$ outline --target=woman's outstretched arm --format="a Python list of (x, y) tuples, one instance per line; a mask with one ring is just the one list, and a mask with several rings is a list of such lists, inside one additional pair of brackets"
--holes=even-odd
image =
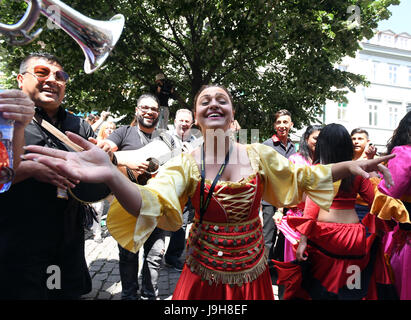
[(73, 133), (67, 132), (67, 136), (74, 142), (85, 149), (81, 152), (68, 152), (56, 149), (32, 145), (24, 147), (28, 153), (21, 157), (25, 160), (37, 161), (45, 165), (71, 180), (75, 185), (81, 181), (93, 183), (106, 183), (123, 207), (132, 215), (138, 216), (141, 208), (142, 200), (141, 195), (137, 186), (126, 178), (111, 162), (107, 153), (92, 143)]
[(370, 172), (377, 171), (382, 173), (384, 177), (386, 183), (387, 189), (394, 185), (389, 169), (381, 163), (387, 161), (396, 156), (393, 154), (389, 155), (370, 160), (346, 161), (332, 164), (332, 175), (333, 181), (340, 180), (350, 175), (350, 174), (363, 176), (365, 178), (370, 178)]

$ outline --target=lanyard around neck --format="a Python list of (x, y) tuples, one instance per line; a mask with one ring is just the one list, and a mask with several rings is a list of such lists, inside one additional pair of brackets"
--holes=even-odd
[(221, 166), (209, 190), (209, 192), (206, 200), (204, 202), (205, 180), (205, 157), (204, 142), (202, 147), (201, 170), (201, 176), (200, 199), (200, 224), (202, 223), (203, 217), (207, 209), (209, 204), (216, 185), (216, 184), (222, 175), (224, 170), (228, 163), (230, 155), (233, 145), (230, 146), (230, 148), (225, 157), (225, 161), (224, 162)]

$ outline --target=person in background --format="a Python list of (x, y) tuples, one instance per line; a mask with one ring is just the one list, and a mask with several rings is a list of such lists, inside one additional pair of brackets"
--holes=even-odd
[(150, 91), (158, 98), (160, 105), (160, 112), (158, 124), (158, 128), (163, 129), (167, 129), (168, 122), (169, 116), (169, 99), (176, 99), (176, 96), (174, 86), (170, 80), (166, 78), (163, 73), (160, 73), (155, 76), (155, 84)]
[[(102, 233), (102, 217), (107, 208), (111, 205), (110, 204), (113, 199), (113, 195), (109, 195), (106, 199), (98, 202), (92, 203), (92, 205), (96, 211), (97, 215), (97, 221), (93, 220), (93, 224), (91, 228), (94, 237), (94, 241), (99, 243), (103, 242)], [(116, 128), (116, 124), (112, 121), (104, 121), (101, 125), (97, 135), (97, 143), (104, 140), (108, 138), (108, 137)], [(100, 118), (96, 123), (106, 116), (103, 112)]]
[(97, 135), (97, 140), (101, 140), (100, 141), (107, 139), (111, 133), (115, 130), (116, 130), (116, 123), (112, 121), (104, 121), (101, 125), (100, 129)]
[[(190, 199), (189, 199), (183, 210), (183, 226), (178, 230), (171, 233), (170, 242), (164, 257), (165, 263), (166, 266), (174, 268), (175, 270), (182, 271), (184, 263), (180, 260), (185, 248), (186, 238), (186, 229), (189, 217), (193, 213), (194, 209)], [(191, 134), (191, 128), (193, 124), (193, 115), (191, 111), (187, 109), (179, 109), (176, 113), (174, 124), (175, 128), (171, 133), (174, 143), (176, 151), (180, 153), (190, 151), (194, 149), (190, 144), (197, 140), (197, 138)]]
[(353, 160), (357, 160), (359, 159), (363, 160), (368, 159), (373, 159), (377, 153), (377, 149), (370, 141), (368, 132), (364, 129), (360, 128), (356, 128), (351, 131), (351, 138), (353, 143), (354, 149), (354, 155)]
[[(358, 160), (373, 159), (377, 153), (377, 149), (370, 141), (368, 132), (364, 129), (360, 128), (355, 128), (350, 133), (353, 144), (354, 152), (353, 160)], [(361, 221), (370, 210), (370, 208), (367, 203), (358, 193), (355, 208), (356, 211)], [(381, 179), (376, 173), (372, 173), (370, 180), (375, 188), (377, 186)]]
[[(370, 212), (375, 214), (381, 219), (388, 221), (395, 220), (397, 224), (394, 230), (387, 235), (385, 246), (387, 255), (393, 272), (394, 282), (398, 295), (401, 300), (411, 300), (411, 275), (410, 271), (411, 263), (411, 222), (410, 218), (411, 206), (411, 110), (402, 119), (387, 144), (387, 154), (396, 154), (395, 158), (389, 160), (387, 166), (391, 173), (395, 185), (390, 188), (386, 187), (384, 177), (379, 184), (374, 202)], [(392, 206), (396, 207), (392, 210), (386, 210)]]
[[(159, 272), (165, 251), (165, 232), (159, 228), (155, 228), (148, 239), (144, 244), (144, 250), (142, 271), (142, 286), (140, 294), (138, 292), (139, 286), (138, 282), (139, 260), (139, 252), (133, 252), (119, 244), (120, 275), (122, 286), (122, 300), (134, 300), (138, 299), (153, 300), (157, 299), (158, 295), (158, 282)], [(131, 125), (123, 126), (118, 128), (113, 132), (104, 141), (110, 145), (112, 152), (137, 150), (150, 144), (155, 138), (157, 124), (159, 120), (159, 101), (154, 95), (147, 93), (141, 95), (137, 101), (137, 105), (135, 108), (135, 118)], [(149, 164), (146, 160), (136, 165), (140, 173), (147, 170)]]
[[(275, 259), (282, 262), (284, 258), (284, 240), (285, 242), (284, 234), (278, 230), (276, 225), (275, 220), (279, 221), (285, 212), (284, 208), (276, 208), (269, 203), (263, 200), (262, 203), (263, 229), (265, 244), (268, 249), (269, 259)], [(274, 116), (274, 128), (275, 134), (269, 139), (262, 143), (272, 148), (281, 155), (288, 159), (291, 155), (295, 153), (295, 146), (289, 137), (289, 133), (293, 125), (291, 114), (288, 110), (283, 109), (276, 112)], [(279, 292), (280, 297), (283, 292)], [(273, 283), (276, 281), (274, 276)]]
[[(296, 259), (295, 252), (296, 246), (300, 238), (300, 235), (289, 227), (286, 219), (291, 216), (302, 216), (305, 204), (305, 195), (302, 201), (295, 207), (289, 208), (286, 215), (276, 220), (277, 227), (285, 235), (284, 252), (284, 262), (292, 261)], [(309, 125), (306, 129), (300, 141), (299, 150), (297, 153), (292, 154), (289, 158), (290, 161), (297, 164), (312, 166), (315, 149), (318, 136), (323, 126), (321, 125)]]
[(85, 117), (85, 119), (90, 125), (91, 126), (98, 120), (98, 116), (94, 115), (96, 114), (91, 113), (89, 114)]
[(99, 115), (101, 116), (96, 116), (96, 121), (91, 125), (93, 129), (93, 131), (97, 134), (99, 133), (100, 127), (106, 120), (107, 122), (108, 117), (110, 116), (110, 112), (106, 111), (101, 111), (103, 112)]
[[(309, 194), (306, 199), (303, 217), (289, 217), (287, 221), (292, 228), (301, 233), (300, 241), (296, 252), (297, 264), (289, 263), (274, 262), (280, 273), (279, 284), (288, 283), (284, 296), (287, 300), (297, 298), (318, 300), (327, 299), (363, 300), (388, 299), (396, 298), (384, 257), (380, 233), (384, 231), (385, 225), (378, 222), (375, 216), (368, 215), (361, 223), (354, 209), (356, 193), (360, 193), (370, 206), (374, 199), (374, 189), (369, 180), (359, 175), (348, 175), (339, 183), (338, 190), (329, 209), (320, 208)], [(352, 141), (348, 132), (343, 125), (333, 123), (324, 127), (318, 136), (314, 157), (314, 167), (331, 163), (336, 164), (360, 161), (352, 161), (353, 155)], [(372, 235), (366, 238), (365, 225), (369, 226)], [(353, 286), (352, 279), (353, 268), (358, 275)]]

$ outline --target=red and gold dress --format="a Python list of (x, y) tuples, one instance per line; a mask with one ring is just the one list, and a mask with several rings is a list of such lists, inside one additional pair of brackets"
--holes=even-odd
[[(294, 261), (289, 263), (273, 262), (279, 275), (279, 284), (286, 286), (284, 299), (345, 300), (358, 300), (395, 299), (396, 297), (389, 275), (389, 271), (385, 263), (382, 244), (377, 233), (391, 230), (389, 225), (369, 214), (365, 216), (361, 223), (338, 223), (321, 221), (317, 220), (320, 208), (307, 196), (303, 217), (289, 217), (288, 224), (302, 234), (306, 235), (308, 244), (306, 251), (309, 260), (301, 262)], [(352, 187), (349, 191), (339, 190), (330, 208), (335, 209), (354, 209), (356, 198), (359, 193), (370, 207), (374, 198), (374, 187), (370, 181), (360, 176), (355, 176)], [(366, 225), (369, 229), (370, 237), (366, 233)]]
[[(300, 202), (305, 191), (321, 207), (327, 209), (331, 204), (334, 194), (330, 165), (311, 167), (293, 164), (269, 147), (259, 144), (247, 145), (248, 158), (254, 173), (238, 182), (218, 181), (201, 225), (199, 224), (200, 174), (198, 165), (190, 154), (182, 154), (167, 162), (161, 169), (155, 178), (150, 179), (146, 186), (138, 186), (143, 199), (140, 214), (138, 218), (127, 213), (116, 200), (108, 213), (107, 224), (110, 232), (122, 247), (134, 252), (138, 250), (156, 226), (166, 230), (174, 231), (180, 229), (182, 222), (182, 209), (190, 197), (196, 211), (195, 219), (187, 243), (187, 255), (185, 265), (175, 289), (173, 298), (182, 300), (195, 299), (255, 300), (274, 299), (259, 213), (261, 198), (278, 207), (289, 206)], [(211, 181), (205, 180), (205, 197), (207, 197)]]

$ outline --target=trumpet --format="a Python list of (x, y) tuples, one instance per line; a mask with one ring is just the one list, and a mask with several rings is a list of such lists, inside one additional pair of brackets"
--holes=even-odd
[(85, 56), (84, 71), (88, 74), (92, 73), (102, 66), (115, 46), (120, 37), (124, 27), (125, 19), (123, 15), (117, 14), (107, 21), (94, 20), (83, 15), (61, 1), (55, 0), (24, 0), (29, 4), (25, 14), (17, 24), (9, 25), (0, 23), (0, 32), (8, 36), (10, 45), (22, 45), (30, 43), (42, 32), (41, 28), (30, 34), (29, 33), (36, 23), (40, 14), (44, 15), (56, 25), (62, 29), (76, 41), (81, 48)]

